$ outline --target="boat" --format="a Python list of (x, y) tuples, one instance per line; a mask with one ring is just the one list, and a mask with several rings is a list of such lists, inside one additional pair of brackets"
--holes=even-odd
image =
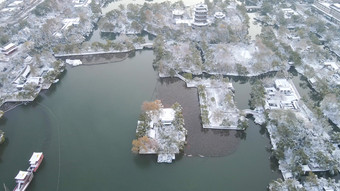
[(33, 172), (25, 171), (19, 171), (19, 172), (15, 178), (17, 184), (13, 191), (25, 191), (28, 186), (32, 180), (34, 175), (33, 176)]
[(29, 171), (31, 171), (36, 172), (40, 165), (44, 157), (43, 153), (41, 152), (33, 152), (33, 153), (30, 159), (29, 160), (30, 166), (28, 170)]
[(59, 79), (56, 79), (52, 82), (55, 83), (59, 82)]

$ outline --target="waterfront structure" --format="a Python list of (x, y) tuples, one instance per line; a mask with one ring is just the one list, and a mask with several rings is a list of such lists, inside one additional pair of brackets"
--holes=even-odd
[(67, 60), (65, 62), (70, 65), (73, 66), (77, 66), (82, 64), (82, 61), (78, 59), (73, 60), (69, 59), (65, 59)]
[(328, 19), (337, 24), (340, 24), (340, 4), (338, 3), (331, 4), (331, 3), (326, 2), (322, 2), (316, 1), (312, 6), (313, 9), (319, 13), (323, 15)]
[(34, 172), (36, 172), (40, 165), (44, 157), (43, 153), (41, 152), (33, 152), (33, 153), (30, 159), (29, 160), (30, 165), (29, 169), (33, 171)]
[(15, 188), (14, 187), (14, 191), (25, 191), (32, 180), (34, 176), (33, 173), (36, 172), (36, 171), (40, 165), (44, 157), (43, 153), (41, 152), (33, 152), (33, 153), (30, 159), (29, 160), (30, 167), (26, 170), (28, 171), (19, 171), (19, 172), (15, 178), (17, 184)]
[(300, 100), (300, 96), (298, 92), (292, 82), (285, 79), (276, 79), (274, 83), (274, 87), (269, 87), (265, 88), (266, 94), (265, 110), (266, 109), (297, 109), (299, 108), (298, 103), (299, 98)]
[(206, 4), (201, 3), (201, 4), (196, 5), (194, 11), (194, 20), (193, 25), (196, 26), (200, 27), (203, 26), (207, 26), (208, 24), (208, 18), (207, 20), (208, 12), (208, 8)]
[(15, 178), (17, 184), (15, 188), (14, 187), (14, 191), (25, 191), (32, 180), (34, 176), (33, 173), (34, 172), (23, 171), (19, 171), (19, 172)]
[(158, 156), (157, 163), (171, 163), (175, 159), (175, 155), (180, 153), (180, 152), (184, 147), (186, 140), (187, 131), (184, 127), (184, 121), (183, 116), (181, 112), (182, 108), (179, 104), (175, 104), (170, 108), (164, 108), (159, 100), (154, 101), (156, 102), (149, 102), (154, 105), (159, 105), (156, 109), (154, 108), (145, 112), (142, 116), (144, 116), (144, 120), (138, 122), (137, 124), (136, 135), (139, 139), (133, 141), (133, 152), (140, 154), (157, 154)]

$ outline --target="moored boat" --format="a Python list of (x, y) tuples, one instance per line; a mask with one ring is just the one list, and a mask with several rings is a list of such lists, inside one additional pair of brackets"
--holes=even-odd
[(33, 176), (33, 172), (23, 171), (19, 171), (19, 172), (15, 178), (17, 184), (13, 191), (25, 191), (28, 186), (32, 180), (34, 175)]
[(30, 165), (29, 169), (27, 170), (30, 171), (36, 172), (40, 165), (44, 157), (44, 156), (42, 152), (33, 152), (33, 153), (29, 161)]

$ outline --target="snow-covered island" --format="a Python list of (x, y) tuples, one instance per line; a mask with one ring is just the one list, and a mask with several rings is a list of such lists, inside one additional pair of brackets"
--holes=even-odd
[[(197, 78), (191, 79), (187, 79), (177, 73), (177, 76), (186, 81), (187, 87), (193, 87), (198, 89), (198, 93), (201, 113), (202, 124), (203, 128), (215, 129), (234, 130), (245, 130), (248, 126), (247, 120), (245, 117), (246, 114), (238, 109), (235, 104), (234, 97), (234, 91), (235, 91), (231, 82), (229, 82), (228, 78), (221, 78), (213, 79), (209, 78), (205, 79)], [(191, 75), (185, 74), (186, 78)]]
[(132, 150), (134, 153), (145, 154), (157, 154), (158, 156), (157, 163), (171, 163), (175, 159), (175, 155), (180, 153), (184, 148), (185, 143), (186, 145), (186, 139), (187, 131), (184, 127), (184, 119), (182, 113), (182, 109), (181, 105), (177, 103), (173, 104), (171, 108), (164, 108), (160, 100), (156, 100), (153, 102), (144, 102), (142, 107), (143, 111), (137, 124), (136, 135), (137, 140), (133, 140), (132, 145), (133, 145)]

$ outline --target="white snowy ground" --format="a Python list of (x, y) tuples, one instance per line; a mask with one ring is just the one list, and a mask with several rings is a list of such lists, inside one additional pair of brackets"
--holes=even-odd
[[(319, 171), (328, 170), (335, 171), (339, 169), (340, 155), (340, 151), (338, 147), (332, 144), (329, 134), (331, 128), (315, 117), (315, 115), (301, 102), (299, 102), (300, 107), (300, 111), (288, 110), (274, 110), (270, 111), (269, 116), (271, 120), (267, 128), (270, 135), (273, 150), (276, 151), (279, 147), (283, 147), (284, 157), (279, 160), (279, 169), (283, 172), (291, 172), (296, 176), (298, 172), (296, 166), (307, 165), (313, 170)], [(303, 164), (303, 155), (307, 156), (307, 164)], [(279, 124), (277, 125), (273, 122), (275, 121)]]
[(187, 80), (187, 87), (198, 87), (199, 95), (199, 99), (201, 110), (202, 119), (204, 119), (204, 113), (207, 111), (208, 123), (203, 120), (203, 128), (220, 129), (225, 129), (244, 130), (240, 128), (238, 123), (239, 119), (246, 120), (241, 114), (240, 110), (236, 106), (234, 100), (234, 90), (232, 84), (224, 81), (220, 79), (202, 79), (196, 78), (193, 80)]
[[(163, 65), (167, 70), (160, 71), (161, 75), (166, 75), (171, 68), (178, 72), (186, 72), (194, 74), (200, 74), (204, 72), (211, 74), (237, 75), (250, 76), (255, 76), (272, 71), (278, 71), (280, 66), (273, 66), (273, 62), (280, 62), (280, 59), (269, 49), (262, 44), (260, 40), (250, 44), (240, 43), (218, 44), (209, 45), (207, 52), (203, 52), (207, 62), (203, 63), (199, 60), (193, 63), (192, 61), (198, 56), (200, 57), (199, 53), (192, 46), (189, 42), (180, 42), (182, 43), (169, 42), (165, 44), (165, 50), (169, 51), (173, 56), (169, 59), (162, 60)], [(239, 67), (242, 66), (246, 73), (239, 74)]]

